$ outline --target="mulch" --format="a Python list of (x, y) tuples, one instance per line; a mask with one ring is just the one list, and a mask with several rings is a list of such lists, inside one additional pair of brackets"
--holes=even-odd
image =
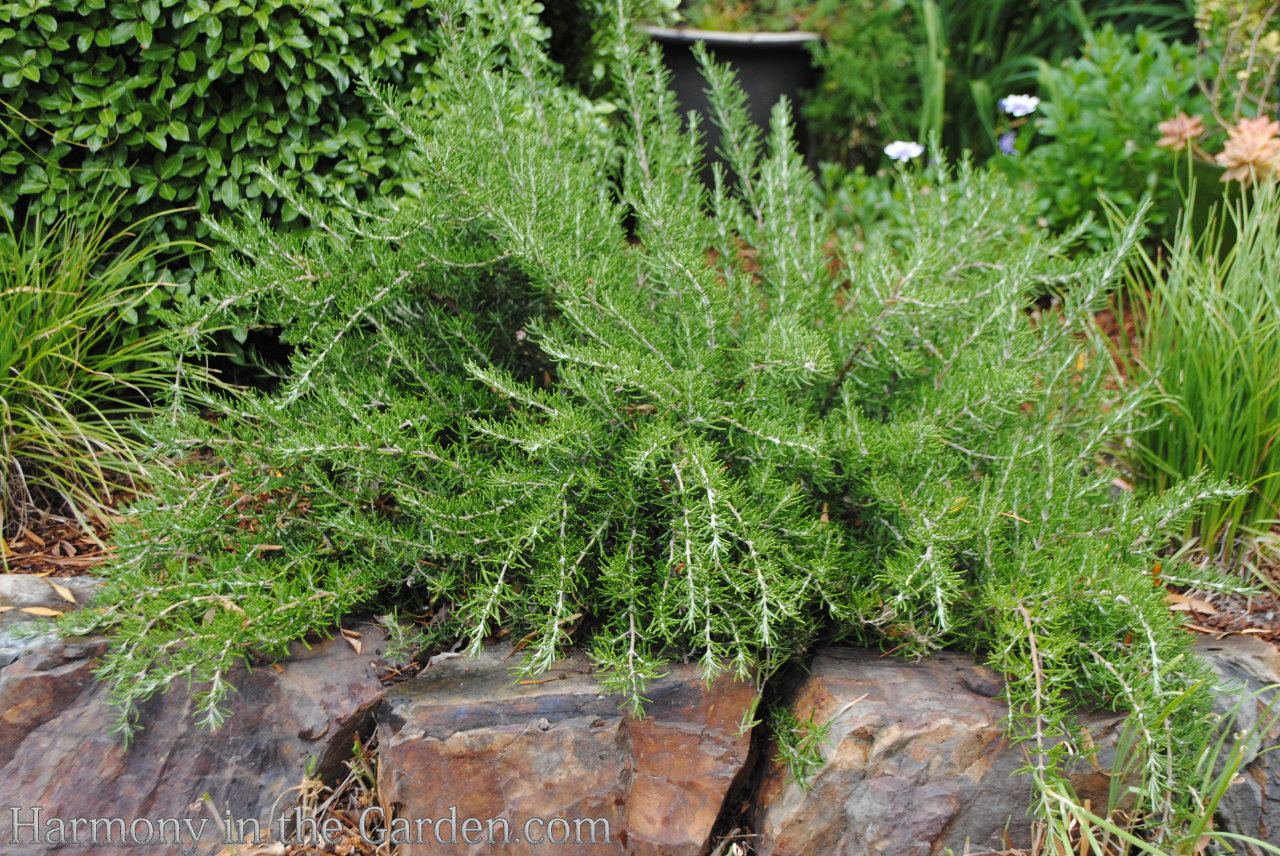
[(1255, 596), (1249, 596), (1189, 590), (1184, 592), (1170, 594), (1169, 599), (1173, 610), (1185, 613), (1185, 627), (1194, 632), (1219, 638), (1229, 635), (1247, 635), (1280, 645), (1280, 597), (1270, 592)]
[(73, 519), (49, 513), (31, 514), (12, 537), (6, 538), (0, 546), (7, 564), (7, 573), (65, 577), (85, 574), (109, 555), (109, 548), (106, 544), (108, 535), (105, 525), (86, 532), (79, 522)]
[(1128, 368), (1125, 362), (1137, 363), (1140, 354), (1137, 329), (1138, 321), (1132, 301), (1119, 295), (1112, 298), (1110, 305), (1105, 309), (1094, 313), (1094, 317), (1100, 331), (1109, 341), (1117, 376), (1106, 380), (1107, 388), (1116, 389), (1120, 383), (1128, 382)]

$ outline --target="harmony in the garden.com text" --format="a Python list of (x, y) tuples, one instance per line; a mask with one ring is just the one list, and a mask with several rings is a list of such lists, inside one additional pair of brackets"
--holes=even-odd
[[(343, 821), (334, 817), (319, 819), (306, 816), (300, 807), (280, 815), (266, 828), (255, 819), (235, 819), (227, 810), (219, 823), (206, 818), (166, 817), (80, 817), (64, 818), (49, 814), (41, 806), (9, 807), (10, 833), (6, 844), (93, 844), (111, 846), (179, 845), (192, 847), (207, 836), (218, 836), (224, 844), (266, 843), (269, 839), (287, 844), (333, 844), (348, 834)], [(362, 810), (357, 817), (358, 836), (373, 844), (414, 844), (429, 843), (464, 845), (529, 843), (536, 844), (611, 844), (608, 818), (531, 817), (519, 824), (507, 818), (460, 817), (453, 805), (440, 818), (387, 818), (382, 808), (375, 806)]]

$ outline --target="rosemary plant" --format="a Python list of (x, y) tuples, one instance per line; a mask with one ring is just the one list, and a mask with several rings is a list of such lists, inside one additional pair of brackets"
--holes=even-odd
[[(281, 388), (225, 400), (215, 420), (188, 417), (153, 429), (156, 451), (185, 463), (122, 527), (104, 610), (89, 619), (118, 631), (103, 668), (127, 731), (140, 701), (179, 677), (202, 683), (201, 716), (216, 725), (232, 664), (331, 626), (342, 613), (412, 597), (432, 602), (440, 631), (465, 636), (474, 651), (500, 629), (525, 637), (523, 671), (535, 675), (573, 643), (594, 652), (604, 684), (641, 710), (646, 685), (672, 656), (763, 679), (822, 638), (843, 637), (919, 656), (948, 645), (972, 649), (1009, 677), (1010, 731), (1033, 741), (1034, 767), (1049, 777), (1071, 738), (1069, 711), (1083, 700), (1142, 712), (1188, 692), (1200, 676), (1149, 572), (1165, 533), (1223, 485), (1194, 479), (1151, 501), (1112, 496), (1104, 445), (1140, 416), (1144, 389), (1108, 401), (1106, 352), (1089, 316), (1118, 278), (1138, 230), (1136, 218), (1106, 255), (1071, 261), (1064, 242), (1018, 222), (1026, 201), (997, 177), (965, 167), (922, 194), (905, 179), (911, 241), (872, 240), (865, 248), (834, 232), (791, 145), (790, 110), (780, 104), (766, 140), (746, 121), (743, 97), (722, 69), (706, 66), (735, 181), (700, 182), (701, 145), (669, 95), (658, 55), (635, 44), (619, 8), (618, 112), (604, 133), (590, 104), (552, 81), (539, 39), (506, 2), (487, 15), (442, 9), (441, 109), (429, 124), (381, 88), (372, 94), (415, 143), (424, 195), (361, 210), (328, 208), (286, 186), (277, 188), (319, 228), (311, 238), (276, 236), (257, 224), (218, 224), (220, 273), (181, 321), (196, 346), (202, 331), (227, 323), (281, 325), (295, 353)], [(1179, 742), (1199, 733), (1198, 704), (1186, 703), (1183, 717), (1141, 729), (1152, 793), (1178, 794)]]

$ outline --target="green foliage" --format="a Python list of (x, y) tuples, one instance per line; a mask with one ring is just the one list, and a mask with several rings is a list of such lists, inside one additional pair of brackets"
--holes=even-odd
[[(16, 0), (0, 3), (0, 100), (9, 141), (0, 160), (0, 213), (11, 219), (30, 208), (49, 225), (62, 213), (91, 216), (97, 186), (104, 183), (121, 197), (121, 213), (128, 221), (185, 205), (191, 209), (147, 220), (146, 227), (158, 242), (207, 236), (199, 214), (234, 211), (287, 223), (297, 218), (297, 210), (268, 194), (253, 167), (261, 161), (291, 184), (304, 183), (314, 192), (354, 201), (382, 193), (398, 195), (414, 190), (404, 173), (402, 132), (366, 111), (352, 84), (360, 67), (399, 86), (417, 102), (429, 101), (432, 19), (421, 0), (376, 0), (355, 6), (327, 0), (299, 4), (285, 0), (132, 0), (108, 4), (99, 0)], [(183, 262), (200, 270), (205, 258), (198, 253)]]
[(1129, 36), (1108, 26), (1091, 37), (1081, 56), (1056, 66), (1039, 61), (1039, 89), (1042, 99), (1037, 112), (1036, 131), (1050, 140), (1038, 140), (1020, 157), (1000, 158), (1000, 167), (1036, 183), (1042, 200), (1040, 209), (1054, 227), (1064, 228), (1088, 213), (1096, 215), (1092, 235), (1095, 245), (1106, 242), (1108, 235), (1098, 194), (1103, 194), (1122, 211), (1133, 211), (1144, 195), (1152, 195), (1154, 203), (1148, 222), (1153, 231), (1162, 237), (1180, 209), (1182, 198), (1173, 174), (1173, 159), (1155, 145), (1160, 136), (1157, 124), (1185, 108), (1196, 81), (1196, 47), (1163, 40), (1157, 33), (1141, 28)]
[(977, 3), (960, 0), (909, 0), (923, 29), (916, 63), (921, 87), (920, 141), (936, 133), (950, 153), (972, 150), (982, 156), (998, 152), (997, 103), (1002, 96), (1031, 91), (1039, 63), (1057, 64), (1075, 53), (1094, 29), (1109, 21), (1123, 32), (1144, 24), (1183, 33), (1191, 19), (1185, 3), (1134, 4), (1121, 0), (1084, 4), (1077, 0), (1042, 0), (1032, 3), (1010, 1)]
[(870, 174), (860, 165), (850, 169), (831, 162), (823, 162), (819, 167), (817, 195), (836, 229), (852, 230), (861, 241), (887, 219), (903, 210), (905, 190), (886, 169)]
[[(1174, 698), (1163, 710), (1151, 711), (1145, 722), (1135, 717), (1127, 723), (1118, 740), (1107, 806), (1094, 806), (1080, 800), (1066, 781), (1038, 783), (1048, 852), (1077, 852), (1100, 856), (1117, 853), (1141, 853), (1156, 856), (1193, 856), (1207, 852), (1235, 853), (1242, 844), (1245, 852), (1280, 854), (1280, 846), (1216, 827), (1216, 814), (1229, 789), (1238, 782), (1243, 766), (1258, 753), (1261, 742), (1280, 721), (1275, 695), (1276, 685), (1243, 696), (1224, 716), (1212, 715), (1200, 738), (1186, 747), (1195, 757), (1195, 768), (1188, 785), (1195, 795), (1194, 808), (1174, 813), (1168, 795), (1130, 782), (1148, 782), (1142, 767), (1154, 760), (1144, 754), (1140, 731), (1145, 728), (1169, 728), (1173, 717), (1193, 698), (1190, 694)], [(1157, 827), (1158, 836), (1140, 834), (1143, 821)]]
[(76, 516), (94, 513), (110, 491), (145, 473), (136, 456), (140, 446), (122, 424), (130, 417), (148, 414), (152, 398), (173, 385), (178, 365), (168, 346), (169, 335), (159, 330), (138, 337), (134, 327), (138, 313), (166, 284), (139, 278), (145, 262), (170, 249), (144, 238), (146, 223), (115, 232), (115, 201), (98, 197), (95, 217), (61, 216), (48, 226), (33, 212), (28, 229), (18, 228), (7, 222), (0, 238), (0, 535), (10, 535), (33, 508), (58, 508), (65, 503)]
[[(1144, 389), (1108, 399), (1109, 360), (1089, 314), (1119, 277), (1138, 230), (1130, 225), (1110, 253), (1072, 262), (1063, 243), (1022, 228), (1009, 214), (1026, 209), (1026, 198), (967, 164), (925, 194), (903, 177), (908, 241), (837, 239), (792, 145), (788, 111), (778, 107), (767, 142), (746, 121), (744, 99), (719, 68), (710, 77), (735, 188), (699, 180), (700, 151), (668, 92), (659, 59), (619, 35), (619, 121), (612, 141), (582, 124), (578, 96), (552, 84), (537, 43), (500, 18), (445, 18), (440, 106), (430, 121), (379, 91), (426, 166), (422, 196), (357, 212), (315, 204), (321, 233), (278, 237), (258, 221), (219, 227), (222, 274), (181, 321), (195, 342), (210, 324), (286, 324), (297, 351), (281, 389), (226, 399), (216, 418), (155, 427), (158, 454), (196, 452), (120, 529), (102, 611), (69, 617), (68, 627), (115, 626), (118, 637), (103, 663), (126, 731), (138, 703), (176, 678), (201, 682), (200, 715), (217, 723), (230, 665), (331, 625), (338, 615), (383, 598), (425, 597), (474, 651), (502, 627), (528, 637), (521, 671), (537, 674), (572, 642), (592, 648), (603, 684), (639, 707), (647, 683), (674, 655), (761, 679), (827, 632), (918, 655), (946, 645), (971, 648), (1007, 675), (1014, 733), (1036, 742), (1037, 770), (1051, 770), (1074, 736), (1069, 710), (1083, 699), (1135, 710), (1160, 707), (1195, 684), (1198, 670), (1147, 571), (1169, 528), (1224, 488), (1201, 478), (1154, 501), (1112, 496), (1103, 448), (1141, 413)], [(1148, 751), (1167, 762), (1156, 784), (1181, 795), (1179, 742), (1192, 730), (1202, 695), (1170, 729), (1143, 736)], [(1051, 308), (1030, 312), (1031, 294), (1055, 296)]]
[(815, 721), (816, 711), (812, 711), (805, 722), (801, 722), (789, 708), (779, 706), (770, 715), (770, 728), (777, 746), (777, 760), (787, 765), (791, 780), (796, 781), (804, 790), (809, 788), (809, 777), (826, 763), (822, 753), (823, 744), (829, 744), (828, 732), (832, 721), (820, 722)]
[[(1211, 228), (1201, 233), (1188, 210), (1164, 259), (1143, 255), (1133, 291), (1142, 322), (1137, 327), (1137, 358), (1128, 363), (1129, 374), (1137, 379), (1156, 378), (1164, 395), (1153, 410), (1158, 420), (1133, 437), (1141, 470), (1161, 490), (1187, 476), (1202, 471), (1246, 485), (1248, 491), (1207, 506), (1189, 524), (1185, 534), (1198, 537), (1204, 549), (1231, 561), (1237, 547), (1237, 536), (1263, 532), (1280, 517), (1280, 344), (1280, 321), (1275, 312), (1280, 296), (1280, 196), (1273, 182), (1264, 182), (1243, 198), (1224, 203), (1226, 216), (1210, 218)], [(1229, 248), (1222, 245), (1223, 220), (1228, 221), (1236, 239)]]
[(1244, 117), (1274, 115), (1277, 103), (1276, 85), (1280, 71), (1280, 23), (1274, 3), (1263, 0), (1196, 0), (1195, 7), (1200, 49), (1216, 63), (1215, 73), (1206, 77), (1204, 84), (1213, 114), (1221, 125), (1233, 123)]
[[(821, 163), (815, 193), (836, 230), (848, 231), (852, 250), (862, 251), (871, 237), (901, 252), (906, 252), (918, 233), (916, 218), (916, 201), (948, 186), (952, 182), (953, 169), (946, 164), (936, 161), (921, 162), (917, 160), (891, 169), (881, 169), (869, 174), (862, 165), (848, 170), (834, 163)], [(1043, 231), (1041, 219), (1032, 224), (1028, 215), (1013, 224), (1008, 236), (1010, 240), (1029, 241), (1034, 232)], [(951, 196), (951, 204), (960, 209), (970, 202), (970, 198)], [(1033, 213), (1032, 200), (1027, 198), (1023, 215)], [(910, 183), (904, 183), (901, 179), (904, 172), (911, 176)]]
[(814, 5), (813, 0), (685, 0), (680, 4), (679, 15), (685, 25), (700, 29), (723, 31), (765, 31), (778, 32), (790, 30), (807, 29)]
[[(542, 0), (539, 18), (548, 30), (547, 49), (550, 58), (562, 67), (564, 79), (593, 98), (607, 98), (611, 93), (612, 81), (609, 71), (618, 56), (617, 31), (610, 23), (612, 4), (607, 0)], [(628, 14), (638, 19), (664, 20), (670, 17), (679, 0), (629, 0)]]
[(894, 140), (912, 138), (921, 100), (915, 64), (918, 26), (909, 5), (895, 0), (819, 0), (813, 7), (807, 27), (820, 33), (824, 39), (814, 47), (815, 64), (822, 74), (818, 86), (804, 100), (802, 111), (810, 131), (815, 137), (820, 157), (846, 164), (879, 163), (883, 146)]

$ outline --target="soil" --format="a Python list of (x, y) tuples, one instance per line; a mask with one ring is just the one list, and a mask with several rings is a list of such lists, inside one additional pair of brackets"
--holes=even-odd
[(1200, 597), (1194, 598), (1207, 604), (1210, 610), (1188, 609), (1187, 628), (1195, 632), (1219, 637), (1235, 634), (1253, 636), (1280, 645), (1280, 599), (1273, 593), (1251, 597), (1214, 593), (1199, 593)]
[[(1185, 627), (1194, 632), (1219, 637), (1227, 635), (1250, 635), (1280, 645), (1280, 548), (1280, 528), (1272, 532), (1277, 537), (1242, 560), (1253, 572), (1241, 579), (1261, 593), (1254, 595), (1242, 595), (1193, 589), (1171, 592), (1168, 598), (1172, 609), (1185, 614)], [(1210, 559), (1201, 556), (1197, 563), (1211, 563)]]
[(1120, 296), (1116, 296), (1108, 308), (1095, 313), (1095, 320), (1100, 330), (1110, 341), (1117, 373), (1122, 380), (1127, 379), (1126, 360), (1119, 357), (1127, 352), (1127, 362), (1137, 361), (1138, 353), (1137, 331), (1139, 320), (1131, 300), (1127, 300)]

